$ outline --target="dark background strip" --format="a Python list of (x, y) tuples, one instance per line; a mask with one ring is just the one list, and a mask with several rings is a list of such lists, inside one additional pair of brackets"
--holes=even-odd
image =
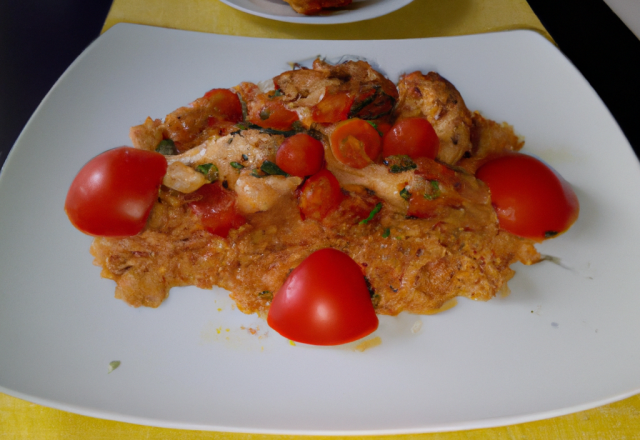
[[(111, 4), (111, 0), (0, 0), (0, 168), (11, 147), (31, 115), (53, 84), (75, 59), (99, 34)], [(640, 100), (640, 41), (601, 0), (528, 0), (532, 8), (564, 53), (582, 73), (602, 98), (616, 119), (638, 155), (640, 155), (640, 113), (638, 104)]]

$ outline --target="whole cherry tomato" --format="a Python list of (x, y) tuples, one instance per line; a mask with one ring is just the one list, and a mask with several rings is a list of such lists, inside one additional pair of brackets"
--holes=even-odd
[(189, 195), (189, 206), (199, 218), (205, 229), (213, 234), (226, 238), (231, 229), (236, 229), (246, 223), (246, 219), (237, 212), (235, 193), (222, 187), (222, 185), (217, 182), (204, 185), (194, 192)]
[(307, 179), (300, 191), (299, 200), (300, 210), (304, 218), (310, 218), (319, 221), (326, 217), (329, 213), (338, 208), (344, 197), (337, 179), (329, 170), (324, 169)]
[(144, 227), (150, 212), (158, 196), (158, 191), (167, 168), (166, 159), (159, 153), (127, 147), (119, 147), (100, 154), (89, 161), (80, 171), (72, 182), (65, 201), (65, 210), (72, 224), (82, 232), (96, 236), (130, 236), (138, 234)]
[(421, 157), (426, 157), (432, 159), (436, 158), (439, 148), (439, 139), (432, 125), (425, 118), (409, 118), (397, 122), (393, 125), (389, 132), (384, 136), (382, 149), (384, 157), (399, 155), (406, 155), (414, 159)]
[(578, 217), (579, 209), (578, 198), (568, 182), (543, 162), (533, 157), (518, 153), (509, 153), (491, 160), (478, 169), (476, 177), (487, 184), (491, 192), (491, 197), (501, 228), (514, 234), (536, 240), (541, 240), (552, 237), (567, 230)]
[(276, 165), (285, 172), (293, 176), (304, 177), (312, 175), (320, 171), (324, 164), (324, 147), (320, 141), (304, 133), (300, 133), (293, 136), (286, 138), (280, 146), (276, 155)]
[(337, 160), (346, 165), (360, 169), (368, 165), (377, 159), (380, 154), (382, 147), (382, 140), (378, 132), (372, 125), (365, 121), (360, 119), (354, 118), (342, 122), (337, 125), (330, 136), (330, 145), (333, 153)]
[(347, 255), (335, 249), (327, 248), (316, 251), (308, 257), (292, 272), (274, 297), (267, 318), (269, 326), (288, 339), (303, 343), (317, 345), (336, 345), (351, 342), (364, 337), (376, 330), (378, 326), (378, 319), (374, 309), (363, 273), (359, 265)]
[(347, 92), (338, 92), (325, 95), (321, 101), (312, 108), (312, 121), (320, 123), (336, 123), (347, 119), (350, 111), (353, 104), (354, 100)]

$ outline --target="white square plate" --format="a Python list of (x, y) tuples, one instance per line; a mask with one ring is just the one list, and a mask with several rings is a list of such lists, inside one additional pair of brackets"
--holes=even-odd
[[(640, 392), (640, 227), (640, 168), (633, 151), (596, 93), (554, 46), (535, 32), (519, 31), (448, 38), (382, 41), (316, 41), (252, 39), (119, 24), (95, 41), (63, 75), (34, 114), (10, 154), (0, 175), (0, 391), (34, 402), (92, 416), (156, 426), (243, 432), (318, 434), (377, 434), (427, 432), (487, 427), (547, 418), (600, 405)], [(547, 160), (573, 185), (581, 201), (581, 216), (569, 232), (540, 246), (541, 252), (561, 258), (562, 266), (547, 261), (529, 268), (517, 264), (510, 297), (479, 303), (464, 300), (452, 310), (433, 316), (381, 317), (381, 345), (359, 353), (352, 346), (323, 348), (289, 344), (256, 316), (241, 314), (221, 290), (173, 289), (170, 298), (158, 309), (134, 309), (113, 298), (114, 282), (101, 279), (89, 253), (91, 239), (72, 228), (63, 211), (65, 194), (75, 174), (90, 158), (109, 148), (130, 143), (127, 130), (149, 116), (159, 118), (214, 88), (267, 79), (289, 68), (287, 63), (319, 55), (334, 58), (345, 54), (362, 56), (377, 64), (394, 82), (402, 72), (436, 70), (458, 87), (468, 106), (497, 121), (509, 121), (526, 140), (525, 150)], [(119, 368), (107, 374), (110, 361), (121, 361)], [(419, 332), (412, 333), (416, 321), (423, 323)]]

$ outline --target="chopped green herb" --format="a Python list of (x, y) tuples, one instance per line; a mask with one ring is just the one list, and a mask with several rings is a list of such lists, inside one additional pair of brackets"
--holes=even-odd
[(386, 158), (383, 160), (384, 165), (388, 166), (391, 173), (395, 174), (418, 168), (413, 160), (407, 155), (394, 155)]
[(157, 152), (164, 155), (174, 155), (178, 154), (178, 152), (174, 142), (170, 139), (163, 139), (157, 146), (155, 150)]
[(258, 169), (252, 169), (251, 174), (254, 177), (259, 178), (263, 178), (268, 176), (269, 175), (262, 172)]
[(439, 197), (441, 194), (438, 181), (434, 180), (429, 181), (429, 182), (432, 189), (432, 193), (426, 193), (424, 194), (424, 198), (428, 200), (433, 200)]
[(359, 224), (366, 224), (373, 219), (378, 212), (380, 212), (380, 211), (382, 207), (382, 203), (378, 203), (372, 210), (367, 218), (360, 221)]
[(200, 172), (206, 177), (209, 182), (213, 182), (218, 180), (219, 172), (218, 168), (212, 163), (206, 163), (208, 164), (203, 164), (196, 166), (196, 171)]
[(249, 129), (250, 128), (249, 124), (248, 124), (244, 122), (239, 122), (241, 123), (236, 124), (236, 128), (240, 131)]
[(110, 373), (119, 367), (121, 363), (120, 361), (113, 361), (109, 363), (108, 368), (108, 374)]
[(266, 160), (262, 163), (262, 164), (260, 168), (261, 171), (269, 175), (279, 175), (288, 176), (288, 174), (281, 169), (274, 163), (270, 161)]
[(383, 238), (388, 238), (390, 235), (390, 228), (385, 228), (384, 233), (382, 235)]
[(241, 170), (245, 168), (244, 165), (241, 164), (237, 162), (230, 162), (230, 165), (234, 168), (238, 170)]
[(379, 130), (377, 124), (375, 122), (367, 120), (366, 122), (372, 126), (378, 133), (381, 137), (383, 137), (383, 133)]
[(269, 118), (271, 113), (272, 112), (268, 109), (264, 109), (260, 111), (259, 115), (261, 119), (261, 120), (265, 120)]
[(271, 93), (269, 97), (271, 98), (280, 97), (278, 96), (283, 96), (284, 94), (281, 89), (276, 89)]
[(408, 201), (411, 197), (412, 194), (408, 191), (406, 187), (399, 192), (399, 194), (403, 199)]
[(242, 154), (242, 159), (243, 161), (247, 161), (248, 160), (248, 156), (246, 154)]

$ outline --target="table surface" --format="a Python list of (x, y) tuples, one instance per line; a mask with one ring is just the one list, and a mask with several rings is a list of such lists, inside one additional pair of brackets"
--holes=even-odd
[[(282, 24), (247, 16), (214, 0), (186, 0), (182, 2), (213, 9), (226, 18), (212, 26), (191, 17), (188, 26), (180, 21), (180, 14), (160, 13), (177, 4), (178, 0), (115, 0), (112, 5), (111, 0), (3, 0), (0, 4), (0, 145), (0, 168), (20, 132), (43, 97), (62, 73), (90, 42), (115, 23), (123, 21), (240, 35), (286, 38), (399, 38), (451, 35), (517, 28), (536, 29), (551, 38), (584, 75), (601, 97), (616, 119), (638, 155), (640, 151), (640, 134), (636, 128), (639, 112), (635, 103), (640, 100), (640, 89), (636, 84), (640, 69), (635, 61), (640, 56), (640, 41), (602, 0), (564, 0), (558, 3), (539, 0), (522, 1), (510, 0), (466, 0), (465, 4), (477, 7), (470, 22), (447, 27), (433, 26), (422, 29), (419, 34), (406, 31), (399, 37), (396, 30), (381, 31), (376, 20), (393, 20), (395, 17), (370, 20), (357, 25), (313, 26)], [(81, 416), (43, 407), (0, 394), (0, 438), (18, 439), (37, 438), (107, 438), (111, 439), (148, 438), (204, 439), (209, 438), (261, 438), (267, 436), (184, 431), (138, 426)], [(599, 439), (640, 438), (640, 395), (623, 401), (579, 413), (548, 420), (498, 428), (457, 433), (425, 434), (419, 436), (430, 439), (491, 439), (562, 438)], [(423, 9), (430, 4), (443, 18), (460, 10), (454, 6), (437, 6), (429, 0), (415, 0)]]

